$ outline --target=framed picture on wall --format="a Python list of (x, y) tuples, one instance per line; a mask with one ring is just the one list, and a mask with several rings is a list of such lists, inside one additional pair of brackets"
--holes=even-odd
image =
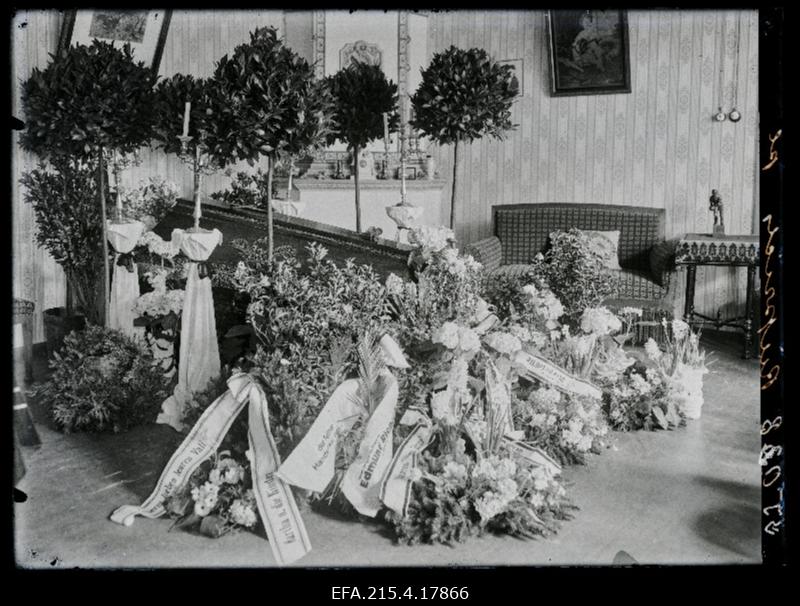
[(158, 71), (171, 16), (172, 10), (126, 10), (93, 9), (89, 10), (66, 10), (59, 40), (58, 52), (59, 56), (70, 46), (77, 44), (89, 45), (96, 39), (121, 45), (129, 42), (135, 59), (144, 63), (156, 72)]
[(551, 77), (551, 91), (553, 96), (631, 93), (627, 12), (623, 10), (550, 10), (548, 14), (548, 23)]

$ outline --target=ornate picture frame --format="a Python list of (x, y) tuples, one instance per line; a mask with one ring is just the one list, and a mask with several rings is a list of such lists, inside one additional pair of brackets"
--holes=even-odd
[(155, 72), (158, 72), (173, 10), (133, 10), (87, 9), (65, 11), (64, 19), (60, 34), (57, 52), (59, 56), (65, 52), (68, 47), (78, 43), (87, 45), (98, 39), (113, 43), (130, 43), (135, 59), (143, 62)]
[(631, 91), (628, 26), (626, 10), (552, 10), (547, 12), (550, 57), (551, 91), (553, 96), (608, 94), (623, 94)]

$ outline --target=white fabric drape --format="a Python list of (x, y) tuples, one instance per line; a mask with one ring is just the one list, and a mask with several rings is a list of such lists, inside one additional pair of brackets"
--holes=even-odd
[(108, 220), (107, 225), (108, 240), (116, 253), (113, 269), (109, 305), (108, 327), (122, 331), (130, 337), (142, 331), (135, 331), (133, 324), (135, 317), (133, 310), (135, 304), (140, 294), (138, 275), (138, 269), (135, 263), (131, 263), (133, 271), (126, 267), (117, 263), (121, 254), (132, 253), (144, 230), (144, 225), (138, 221), (123, 223), (115, 223)]
[(181, 320), (181, 330), (178, 369), (178, 382), (173, 394), (162, 405), (162, 411), (156, 422), (168, 424), (180, 431), (183, 427), (182, 420), (185, 405), (192, 393), (204, 389), (210, 380), (220, 373), (220, 365), (211, 281), (209, 277), (200, 278), (198, 263), (206, 261), (222, 240), (222, 234), (218, 229), (195, 232), (176, 229), (172, 232), (172, 245), (180, 249), (191, 261), (188, 265), (188, 273)]

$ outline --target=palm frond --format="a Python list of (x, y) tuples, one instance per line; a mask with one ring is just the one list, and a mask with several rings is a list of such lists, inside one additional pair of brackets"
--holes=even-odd
[(381, 374), (386, 367), (383, 355), (375, 335), (367, 332), (362, 338), (357, 347), (358, 371), (360, 382), (356, 396), (370, 416), (380, 402), (386, 387), (385, 382)]

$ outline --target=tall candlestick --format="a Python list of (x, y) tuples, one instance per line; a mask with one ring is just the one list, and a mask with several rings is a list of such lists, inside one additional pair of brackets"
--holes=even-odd
[(118, 151), (114, 149), (113, 154), (113, 170), (115, 181), (116, 197), (116, 201), (117, 219), (121, 221), (122, 219), (122, 202), (120, 192), (119, 166), (119, 162)]
[(184, 137), (188, 136), (189, 124), (191, 106), (191, 102), (187, 101), (185, 104), (185, 108), (183, 124), (183, 131), (182, 136)]
[(194, 217), (194, 228), (198, 231), (201, 215), (201, 193), (202, 179), (201, 152), (199, 146), (195, 148), (194, 179), (194, 200), (195, 204)]
[(400, 161), (401, 183), (401, 204), (406, 204), (406, 148), (405, 144), (406, 136), (406, 126), (403, 122), (400, 138)]

